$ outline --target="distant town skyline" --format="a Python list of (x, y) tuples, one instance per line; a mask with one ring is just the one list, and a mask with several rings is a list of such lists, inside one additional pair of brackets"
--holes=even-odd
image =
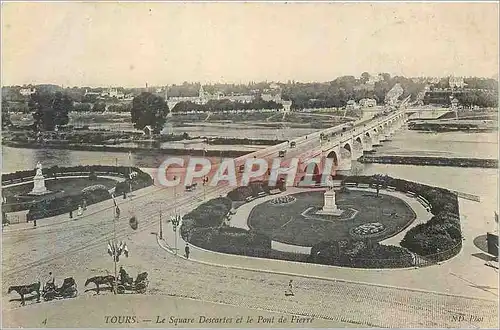
[(274, 81), (325, 82), (344, 75), (358, 76), (365, 71), (375, 75), (382, 72), (408, 77), (473, 76), (491, 78), (498, 74), (498, 3), (484, 3), (212, 3), (2, 3), (2, 85), (46, 84), (98, 87), (118, 86), (131, 87), (178, 85), (185, 81), (205, 84)]

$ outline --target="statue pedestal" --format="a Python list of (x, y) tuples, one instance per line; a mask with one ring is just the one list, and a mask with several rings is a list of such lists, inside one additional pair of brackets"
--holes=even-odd
[(34, 178), (34, 186), (32, 190), (29, 194), (30, 195), (42, 195), (50, 193), (50, 192), (45, 186), (45, 181), (44, 176), (38, 173), (37, 173)]
[(338, 208), (336, 204), (335, 196), (335, 192), (332, 188), (332, 190), (329, 190), (324, 193), (324, 205), (321, 211), (316, 212), (316, 214), (329, 215), (340, 216), (344, 211)]

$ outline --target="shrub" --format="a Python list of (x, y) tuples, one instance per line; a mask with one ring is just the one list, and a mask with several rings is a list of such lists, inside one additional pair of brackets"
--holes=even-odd
[(89, 180), (93, 181), (97, 180), (97, 176), (94, 171), (91, 171), (89, 175)]
[(245, 199), (252, 196), (253, 192), (252, 188), (248, 186), (243, 186), (235, 189), (231, 191), (227, 194), (227, 197), (231, 199), (233, 201), (245, 201)]
[(200, 247), (206, 248), (214, 251), (251, 256), (268, 257), (271, 250), (271, 242), (270, 238), (263, 234), (239, 228), (230, 227), (218, 228), (210, 227), (208, 228), (196, 228), (192, 230), (190, 237), (190, 243)]
[(413, 265), (413, 258), (410, 252), (403, 248), (395, 246), (388, 246), (377, 243), (358, 241), (346, 241), (342, 242), (332, 241), (330, 242), (322, 242), (314, 246), (311, 250), (311, 254), (308, 259), (309, 262), (331, 265), (361, 268), (388, 268), (409, 267)]
[(87, 191), (80, 194), (53, 198), (40, 201), (35, 203), (31, 206), (27, 215), (27, 219), (28, 221), (50, 217), (66, 213), (77, 209), (84, 199), (88, 205), (100, 202), (109, 199), (110, 195), (107, 189), (103, 185), (104, 189), (87, 190)]
[(202, 204), (184, 216), (180, 230), (181, 236), (184, 238), (191, 237), (191, 231), (197, 227), (219, 227), (230, 210), (232, 206), (231, 200), (225, 197), (220, 197), (208, 201)]
[(401, 242), (401, 246), (422, 256), (430, 255), (449, 250), (455, 247), (456, 245), (461, 243), (461, 235), (459, 231), (457, 232), (456, 227), (425, 223), (416, 226), (408, 231)]

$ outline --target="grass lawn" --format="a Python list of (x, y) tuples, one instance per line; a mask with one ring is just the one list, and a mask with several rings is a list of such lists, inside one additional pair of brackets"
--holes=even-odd
[[(323, 192), (306, 192), (292, 195), (298, 199), (293, 203), (281, 205), (273, 205), (268, 202), (263, 203), (253, 208), (248, 219), (248, 224), (251, 228), (269, 235), (273, 240), (285, 243), (304, 246), (311, 246), (322, 241), (337, 240), (351, 237), (349, 230), (364, 223), (381, 222), (386, 228), (379, 236), (371, 237), (372, 241), (379, 241), (397, 234), (415, 219), (415, 212), (402, 200), (392, 196), (382, 194), (377, 198), (375, 193), (371, 193), (352, 190), (348, 193), (336, 193), (336, 203), (340, 209), (352, 208), (359, 211), (352, 220), (337, 220), (331, 221), (325, 216), (323, 221), (301, 216), (304, 211), (311, 207), (318, 209), (323, 208)], [(394, 217), (389, 215), (394, 212), (398, 215)]]
[[(117, 181), (107, 178), (102, 178), (98, 177), (97, 179), (92, 181), (87, 178), (63, 178), (55, 180), (46, 180), (45, 185), (49, 191), (57, 191), (64, 190), (64, 195), (74, 195), (79, 193), (86, 187), (99, 184), (104, 186), (109, 189), (113, 188), (116, 184)], [(3, 195), (8, 198), (18, 195), (24, 195), (29, 193), (33, 189), (34, 183), (33, 182), (1, 189)], [(23, 201), (29, 201), (30, 197), (22, 197)]]

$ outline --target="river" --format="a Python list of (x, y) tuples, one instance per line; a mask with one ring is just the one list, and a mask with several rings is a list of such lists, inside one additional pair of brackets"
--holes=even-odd
[[(356, 164), (361, 167), (361, 172), (368, 175), (378, 173), (429, 184), (480, 196), (484, 207), (495, 210), (498, 204), (498, 169), (422, 166), (383, 164)], [(439, 155), (446, 157), (498, 158), (498, 151), (497, 132), (491, 133), (462, 133), (456, 132), (436, 133), (421, 133), (413, 131), (399, 131), (390, 142), (384, 142), (383, 146), (377, 149), (377, 154), (432, 155)], [(2, 161), (3, 174), (20, 170), (33, 169), (37, 162), (41, 162), (44, 167), (86, 165), (98, 164), (103, 165), (130, 165), (145, 168), (151, 168), (159, 166), (168, 155), (158, 150), (147, 152), (134, 153), (129, 162), (127, 153), (121, 152), (106, 152), (36, 149), (21, 149), (2, 146)]]

